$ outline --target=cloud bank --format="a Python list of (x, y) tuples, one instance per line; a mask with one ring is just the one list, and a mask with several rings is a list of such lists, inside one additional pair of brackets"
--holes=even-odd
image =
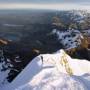
[(10, 3), (6, 4), (0, 4), (0, 9), (48, 9), (52, 10), (50, 9), (55, 10), (68, 10), (72, 9), (83, 10), (81, 9), (85, 10), (83, 9), (87, 10), (90, 10), (90, 6), (89, 5), (85, 5), (71, 4), (64, 4), (66, 3), (62, 4), (22, 4), (16, 3), (8, 4)]

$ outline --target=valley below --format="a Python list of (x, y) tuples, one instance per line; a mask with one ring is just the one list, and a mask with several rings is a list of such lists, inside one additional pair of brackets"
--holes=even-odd
[(71, 11), (56, 11), (30, 10), (24, 11), (21, 10), (20, 12), (16, 10), (17, 11), (12, 11), (12, 10), (7, 13), (5, 12), (7, 11), (2, 11), (0, 14), (0, 73), (4, 73), (5, 71), (5, 77), (1, 80), (0, 84), (8, 82), (8, 83), (12, 82), (15, 78), (28, 64), (30, 62), (37, 56), (41, 54), (47, 54), (47, 53), (51, 54), (61, 49), (64, 49), (67, 53), (69, 55), (73, 58), (80, 59), (85, 59), (88, 61), (90, 61), (90, 14), (89, 12), (73, 10)]

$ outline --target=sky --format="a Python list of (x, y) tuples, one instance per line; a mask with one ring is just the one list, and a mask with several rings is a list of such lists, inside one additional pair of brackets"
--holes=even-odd
[(16, 9), (23, 8), (21, 9), (26, 8), (33, 8), (36, 9), (34, 8), (39, 9), (37, 8), (44, 9), (86, 9), (90, 10), (90, 0), (0, 0), (0, 9), (14, 9), (15, 8)]

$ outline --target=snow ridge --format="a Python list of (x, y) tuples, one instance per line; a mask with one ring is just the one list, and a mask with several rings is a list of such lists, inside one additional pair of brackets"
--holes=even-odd
[[(33, 59), (31, 63), (29, 63), (27, 67), (22, 71), (10, 85), (8, 88), (8, 90), (89, 90), (90, 86), (90, 62), (85, 60), (81, 60), (83, 61), (77, 59), (73, 59), (69, 56), (62, 50), (61, 50), (56, 53), (52, 54), (42, 54)], [(60, 57), (64, 56), (64, 54), (66, 58), (69, 65), (72, 70), (73, 74), (71, 76), (66, 70), (65, 65), (62, 65), (62, 62), (61, 64), (62, 58)], [(41, 58), (42, 57), (44, 58)]]

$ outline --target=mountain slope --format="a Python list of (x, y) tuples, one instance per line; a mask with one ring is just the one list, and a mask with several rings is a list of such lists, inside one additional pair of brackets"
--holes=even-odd
[(62, 50), (61, 50), (56, 53), (52, 54), (42, 54), (33, 59), (31, 63), (28, 64), (28, 65), (16, 78), (7, 88), (6, 86), (6, 89), (4, 87), (4, 90), (5, 90), (9, 89), (7, 90), (89, 90), (90, 86), (90, 62), (85, 60), (81, 60), (83, 61), (77, 59), (73, 59), (69, 56)]

